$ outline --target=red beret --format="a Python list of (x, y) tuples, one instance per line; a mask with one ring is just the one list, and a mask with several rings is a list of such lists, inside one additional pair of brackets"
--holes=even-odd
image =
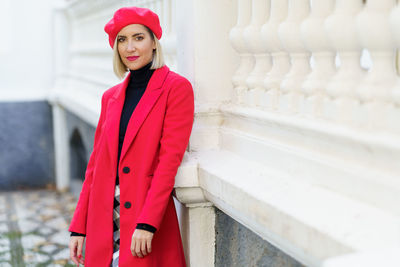
[(155, 35), (159, 40), (162, 35), (162, 31), (159, 20), (158, 15), (149, 9), (147, 8), (134, 7), (123, 7), (117, 10), (114, 14), (112, 19), (106, 24), (104, 28), (105, 32), (109, 35), (109, 42), (112, 49), (117, 35), (121, 29), (130, 24), (141, 24), (147, 26)]

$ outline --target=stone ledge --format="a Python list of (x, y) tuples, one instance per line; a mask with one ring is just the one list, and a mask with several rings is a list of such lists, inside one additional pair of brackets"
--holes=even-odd
[(70, 112), (76, 115), (84, 121), (95, 127), (96, 127), (99, 119), (101, 108), (101, 96), (96, 96), (88, 92), (83, 91), (73, 91), (53, 90), (47, 97), (48, 102), (52, 105), (59, 105), (66, 109)]
[(273, 169), (273, 166), (262, 165), (248, 160), (230, 152), (217, 150), (211, 151), (197, 152), (190, 155), (198, 161), (199, 183), (207, 199), (220, 209), (286, 253), (292, 256), (307, 266), (319, 266), (324, 259), (348, 253), (378, 248), (383, 244), (387, 246), (400, 244), (399, 218), (380, 210), (321, 187), (297, 181), (292, 177), (286, 177), (283, 173)]
[(322, 267), (374, 267), (379, 266), (392, 267), (396, 267), (400, 266), (400, 246), (396, 247), (390, 247), (378, 250), (368, 251), (348, 254), (332, 258), (327, 260), (323, 263)]
[(400, 206), (396, 205), (400, 189), (400, 183), (399, 179), (400, 167), (397, 160), (400, 156), (400, 138), (392, 134), (381, 132), (366, 131), (343, 126), (320, 120), (312, 120), (296, 115), (292, 116), (249, 108), (227, 105), (222, 105), (221, 110), (223, 118), (219, 131), (219, 149), (230, 151), (262, 165), (274, 166), (274, 169), (280, 170), (290, 177), (297, 176), (302, 182), (320, 186), (377, 207), (400, 216)]

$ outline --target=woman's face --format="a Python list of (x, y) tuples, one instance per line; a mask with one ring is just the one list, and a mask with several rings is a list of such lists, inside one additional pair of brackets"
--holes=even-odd
[(155, 41), (151, 37), (149, 33), (145, 27), (141, 24), (130, 24), (121, 29), (117, 36), (118, 51), (122, 61), (130, 70), (135, 70), (139, 69), (149, 63), (152, 59), (153, 51), (156, 47)]

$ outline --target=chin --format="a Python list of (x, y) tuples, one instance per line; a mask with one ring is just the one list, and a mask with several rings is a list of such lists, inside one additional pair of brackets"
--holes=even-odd
[(128, 65), (128, 68), (132, 70), (134, 70), (139, 69), (145, 65), (145, 64), (138, 63), (136, 64), (132, 63)]

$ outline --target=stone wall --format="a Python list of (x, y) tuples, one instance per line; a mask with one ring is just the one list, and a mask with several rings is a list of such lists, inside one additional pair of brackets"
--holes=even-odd
[(216, 239), (215, 262), (215, 267), (221, 267), (226, 266), (233, 267), (237, 266), (260, 267), (300, 267), (304, 266), (268, 242), (264, 240), (253, 232), (218, 209), (216, 207)]
[(0, 103), (0, 169), (0, 190), (10, 190), (24, 188), (28, 188), (43, 187), (50, 183), (54, 183), (54, 149), (51, 106), (45, 101), (22, 101), (20, 102), (4, 102)]

